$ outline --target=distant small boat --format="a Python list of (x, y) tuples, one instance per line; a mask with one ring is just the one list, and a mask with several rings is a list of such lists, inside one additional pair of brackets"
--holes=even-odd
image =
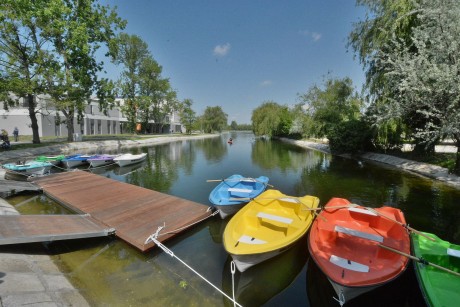
[[(352, 204), (348, 200), (341, 198), (332, 198), (325, 206), (319, 216), (315, 220), (311, 228), (308, 240), (308, 246), (312, 258), (323, 273), (327, 276), (337, 295), (337, 301), (342, 305), (356, 297), (379, 287), (394, 280), (402, 274), (408, 266), (409, 258), (400, 253), (410, 254), (410, 241), (407, 229), (401, 225), (406, 225), (405, 217), (400, 209), (390, 207), (368, 208)], [(396, 251), (388, 250), (391, 248)]]
[(113, 159), (119, 155), (113, 155), (103, 154), (101, 155), (96, 155), (89, 158), (87, 159), (88, 163), (89, 161), (90, 167), (99, 167), (115, 163)]
[(66, 156), (62, 161), (62, 162), (67, 168), (71, 168), (79, 166), (86, 164), (88, 164), (88, 159), (94, 156), (90, 155), (87, 155), (77, 154), (75, 155)]
[[(416, 233), (411, 234), (412, 247), (415, 257), (424, 260), (418, 261), (413, 261), (417, 278), (423, 295), (428, 306), (454, 306), (460, 302), (460, 245), (456, 245), (443, 240), (433, 234), (427, 233), (422, 233), (424, 237)], [(429, 240), (425, 235), (435, 240), (433, 241)], [(439, 266), (448, 270), (443, 270), (435, 266)]]
[(117, 164), (122, 167), (142, 162), (143, 161), (146, 159), (147, 155), (146, 153), (143, 153), (135, 155), (129, 153), (127, 154), (123, 154), (113, 159), (113, 161)]
[(319, 198), (312, 196), (294, 197), (285, 195), (277, 190), (267, 190), (261, 194), (242, 208), (231, 218), (224, 231), (223, 238), (224, 248), (231, 256), (238, 270), (242, 272), (255, 265), (278, 255), (292, 247), (294, 243), (304, 236), (307, 232), (314, 218), (314, 213), (319, 203)]
[(209, 200), (219, 212), (220, 217), (223, 219), (230, 215), (234, 214), (236, 212), (253, 198), (256, 197), (266, 189), (268, 184), (269, 178), (265, 176), (261, 176), (257, 178), (249, 178), (238, 174), (235, 174), (223, 180), (210, 192)]
[(49, 162), (54, 165), (59, 165), (65, 157), (65, 155), (49, 156), (45, 156), (44, 155), (36, 157), (34, 161), (43, 162)]
[(53, 164), (49, 162), (29, 161), (30, 162), (18, 163), (13, 163), (3, 164), (2, 167), (10, 171), (27, 175), (41, 175), (45, 174), (49, 172), (53, 166)]

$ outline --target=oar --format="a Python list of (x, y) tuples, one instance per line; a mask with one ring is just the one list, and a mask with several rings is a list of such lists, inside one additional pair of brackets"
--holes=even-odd
[(273, 198), (230, 198), (229, 200), (233, 201), (246, 200), (250, 201), (269, 200), (279, 200), (292, 199), (302, 204), (307, 208), (303, 210), (313, 211), (313, 214), (318, 217), (322, 219), (323, 221), (327, 222), (327, 219), (316, 212), (321, 210), (323, 209), (319, 207), (317, 208), (311, 208), (309, 207), (298, 198), (297, 197), (293, 197), (285, 196), (287, 197)]
[(270, 187), (274, 187), (273, 185), (263, 182), (254, 178), (242, 178), (238, 179), (215, 179), (207, 180), (207, 182), (214, 182), (231, 181), (244, 181), (246, 179), (254, 180), (254, 181), (262, 183)]
[(436, 268), (452, 274), (460, 277), (460, 273), (453, 271), (449, 269), (428, 261), (422, 258), (417, 257), (403, 252), (398, 250), (382, 244), (378, 244), (378, 246), (391, 251), (398, 254), (405, 256), (410, 259), (417, 261), (423, 264), (432, 266)]
[[(381, 213), (378, 211), (372, 208), (368, 207), (362, 207), (382, 217), (400, 225), (405, 228), (426, 238), (432, 241), (435, 241), (435, 239), (426, 235), (419, 231), (411, 227), (407, 224), (405, 224), (386, 215)], [(354, 204), (350, 204), (355, 207), (359, 205)]]

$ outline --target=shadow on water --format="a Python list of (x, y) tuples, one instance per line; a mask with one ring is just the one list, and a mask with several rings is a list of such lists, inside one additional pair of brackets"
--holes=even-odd
[[(306, 238), (304, 237), (287, 251), (270, 260), (261, 263), (248, 269), (247, 271), (241, 273), (237, 269), (233, 277), (230, 270), (232, 258), (228, 256), (224, 266), (222, 280), (222, 288), (231, 298), (234, 289), (236, 302), (244, 306), (261, 306), (287, 288), (295, 279), (300, 273), (305, 265), (307, 258)], [(224, 299), (225, 306), (234, 306), (231, 301)]]
[[(417, 286), (417, 282), (412, 264), (411, 262), (405, 272), (395, 280), (378, 288), (357, 297), (347, 302), (344, 307), (360, 307), (364, 306), (383, 307), (421, 307), (426, 306), (422, 296), (421, 292)], [(340, 306), (335, 299), (337, 296), (332, 286), (327, 278), (321, 271), (314, 261), (310, 258), (307, 264), (307, 270), (306, 275), (307, 285), (306, 289), (310, 306), (335, 307)]]
[[(333, 197), (342, 197), (359, 204), (372, 207), (386, 205), (400, 208), (413, 228), (438, 234), (441, 238), (460, 244), (460, 211), (458, 207), (460, 191), (413, 174), (409, 174), (375, 163), (341, 158), (275, 141), (256, 138), (250, 133), (233, 132), (217, 138), (189, 141), (181, 141), (149, 147), (122, 149), (133, 153), (148, 152), (147, 161), (124, 170), (115, 165), (93, 171), (99, 175), (190, 200), (209, 206), (209, 194), (215, 185), (207, 179), (221, 179), (233, 174), (254, 177), (264, 175), (270, 178), (269, 183), (285, 194), (294, 196), (313, 195), (319, 197), (321, 206)], [(92, 306), (228, 306), (230, 301), (182, 264), (158, 248), (144, 254), (118, 239), (112, 238), (76, 240), (46, 244), (47, 250), (75, 287), (79, 289)], [(310, 261), (307, 266), (308, 253), (305, 238), (292, 249), (276, 258), (258, 265), (241, 274), (237, 272), (234, 277), (237, 300), (245, 306), (339, 306), (332, 298), (334, 293), (326, 277)], [(222, 236), (229, 219), (223, 220), (216, 216), (165, 242), (169, 249), (213, 284), (231, 294), (230, 258), (223, 247)], [(349, 302), (346, 306), (424, 306), (420, 302), (411, 300), (411, 296), (420, 298), (420, 292), (411, 266), (403, 275), (401, 279)], [(19, 195), (8, 199), (22, 214), (73, 214), (44, 195)], [(35, 251), (37, 244), (25, 247)], [(233, 145), (226, 143), (231, 134)]]

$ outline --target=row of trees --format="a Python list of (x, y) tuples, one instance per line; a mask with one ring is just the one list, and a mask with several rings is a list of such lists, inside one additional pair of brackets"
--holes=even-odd
[[(145, 131), (150, 121), (155, 121), (154, 132), (161, 132), (168, 116), (176, 110), (183, 116), (182, 122), (190, 133), (193, 129), (208, 132), (220, 131), (227, 126), (227, 116), (220, 107), (208, 107), (202, 116), (197, 117), (191, 107), (193, 103), (189, 98), (182, 102), (178, 101), (176, 91), (172, 89), (169, 79), (162, 77), (162, 68), (153, 57), (147, 45), (140, 37), (121, 32), (126, 26), (126, 21), (119, 18), (115, 10), (108, 6), (102, 6), (95, 0), (68, 1), (64, 0), (5, 0), (0, 2), (0, 100), (4, 102), (4, 108), (8, 109), (18, 103), (20, 98), (26, 99), (28, 105), (34, 143), (40, 143), (37, 119), (37, 115), (48, 111), (38, 106), (36, 96), (47, 95), (52, 99), (52, 108), (62, 113), (65, 118), (57, 121), (66, 123), (68, 134), (68, 140), (71, 141), (74, 131), (74, 118), (81, 122), (87, 104), (95, 93), (99, 100), (100, 110), (105, 113), (115, 106), (119, 107), (128, 120), (127, 130), (134, 132), (138, 122)], [(117, 81), (102, 77), (105, 63), (97, 60), (96, 53), (105, 47), (107, 60), (123, 68)], [(115, 97), (123, 98), (123, 103), (118, 106)]]
[[(434, 152), (434, 147), (440, 140), (452, 139), (458, 148), (460, 144), (460, 68), (459, 64), (460, 44), (460, 7), (457, 0), (397, 0), (393, 1), (371, 0), (357, 0), (357, 4), (363, 6), (368, 10), (364, 20), (357, 22), (349, 36), (348, 45), (354, 52), (364, 67), (366, 78), (363, 94), (356, 93), (349, 78), (339, 79), (329, 77), (321, 87), (313, 86), (304, 94), (299, 95), (299, 104), (292, 108), (281, 106), (274, 102), (267, 102), (252, 112), (252, 119), (255, 133), (268, 135), (329, 138), (331, 149), (340, 152), (353, 152), (372, 149), (385, 150), (401, 148), (403, 141), (415, 144), (415, 153), (430, 154)], [(460, 175), (460, 156), (457, 149), (457, 158), (454, 172)]]

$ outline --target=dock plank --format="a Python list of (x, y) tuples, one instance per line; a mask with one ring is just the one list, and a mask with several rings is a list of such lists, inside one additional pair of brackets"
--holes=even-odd
[(147, 251), (156, 245), (152, 242), (144, 244), (145, 240), (161, 226), (167, 225), (160, 233), (158, 240), (162, 242), (179, 234), (196, 223), (209, 217), (212, 213), (207, 206), (191, 201), (159, 192), (114, 180), (103, 176), (82, 171), (64, 172), (32, 180), (42, 189), (45, 194), (74, 211), (88, 214), (97, 221), (115, 229), (115, 235), (142, 251)]
[(113, 234), (114, 230), (101, 224), (97, 221), (86, 215), (0, 215), (0, 244), (12, 244), (27, 243), (73, 239), (105, 236)]

